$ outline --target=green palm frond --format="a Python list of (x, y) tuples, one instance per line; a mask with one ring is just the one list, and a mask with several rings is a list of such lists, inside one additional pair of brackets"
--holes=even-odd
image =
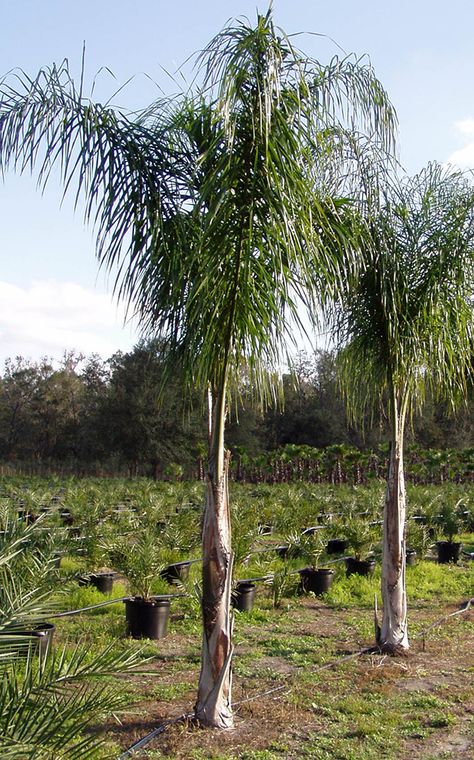
[(474, 189), (463, 174), (445, 170), (437, 164), (431, 164), (418, 175), (388, 187), (377, 211), (367, 221), (363, 268), (339, 311), (339, 334), (345, 345), (341, 353), (341, 364), (344, 382), (353, 409), (359, 413), (379, 399), (390, 388), (394, 388), (400, 401), (410, 399), (415, 405), (422, 403), (428, 386), (436, 397), (444, 396), (453, 403), (465, 395), (466, 379), (470, 371), (474, 329), (472, 303), (474, 280)]
[(49, 556), (41, 550), (49, 547), (40, 520), (29, 527), (20, 520), (2, 522), (6, 529), (0, 547), (0, 751), (2, 758), (80, 759), (97, 756), (97, 749), (100, 739), (93, 735), (83, 736), (85, 729), (101, 717), (124, 704), (120, 689), (103, 681), (119, 673), (131, 670), (143, 661), (139, 653), (122, 650), (109, 646), (91, 656), (90, 647), (83, 645), (67, 646), (57, 652), (50, 646), (45, 654), (38, 646), (38, 638), (24, 631), (32, 631), (47, 620), (59, 602), (51, 603), (51, 589), (57, 585), (57, 575)]
[[(118, 295), (130, 296), (128, 280), (119, 266), (125, 256), (133, 263), (142, 250), (149, 247), (163, 220), (176, 214), (176, 206), (181, 203), (179, 183), (179, 161), (171, 154), (165, 124), (161, 129), (157, 109), (153, 132), (137, 121), (132, 121), (125, 113), (97, 104), (84, 97), (81, 87), (77, 88), (69, 72), (68, 64), (65, 60), (61, 65), (41, 70), (34, 79), (22, 71), (15, 71), (1, 82), (0, 125), (0, 170), (4, 171), (11, 166), (20, 172), (37, 170), (39, 185), (44, 188), (51, 176), (53, 169), (58, 167), (66, 194), (75, 187), (75, 199), (85, 198), (85, 217), (97, 226), (97, 244), (99, 257), (105, 265), (119, 263)], [(163, 103), (161, 111), (166, 112), (168, 105)]]
[(224, 376), (237, 375), (243, 361), (260, 395), (267, 393), (266, 370), (280, 366), (282, 354), (291, 337), (289, 324), (302, 327), (299, 306), (305, 301), (314, 314), (314, 282), (320, 298), (324, 284), (339, 288), (333, 252), (352, 232), (325, 189), (318, 187), (325, 154), (333, 154), (332, 134), (360, 128), (391, 146), (397, 118), (369, 64), (356, 59), (333, 59), (327, 67), (301, 54), (284, 33), (274, 27), (271, 10), (253, 27), (246, 21), (235, 21), (212, 40), (197, 61), (203, 85), (195, 94), (159, 101), (140, 114), (130, 115), (87, 99), (71, 77), (67, 62), (41, 71), (35, 79), (17, 71), (1, 84), (0, 129), (0, 167), (13, 166), (21, 171), (37, 169), (41, 186), (49, 181), (53, 167), (58, 166), (65, 190), (85, 199), (85, 217), (96, 224), (98, 257), (105, 267), (117, 270), (116, 290), (139, 316), (142, 330), (159, 334), (180, 354), (190, 382), (219, 384)]
[(95, 736), (80, 736), (90, 724), (124, 705), (124, 697), (116, 687), (99, 683), (104, 676), (126, 671), (138, 664), (140, 658), (136, 655), (120, 655), (108, 648), (91, 661), (89, 649), (77, 647), (70, 656), (65, 650), (57, 656), (51, 655), (39, 660), (30, 651), (23, 668), (10, 667), (4, 676), (0, 685), (0, 729), (2, 737), (2, 756), (33, 758), (72, 758), (93, 757), (100, 742)]

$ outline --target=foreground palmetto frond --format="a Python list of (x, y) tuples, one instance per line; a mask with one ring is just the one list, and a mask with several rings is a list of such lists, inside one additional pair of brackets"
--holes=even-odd
[(367, 216), (363, 268), (348, 290), (336, 320), (343, 348), (340, 354), (343, 385), (352, 413), (359, 418), (376, 403), (386, 404), (391, 436), (390, 462), (385, 504), (382, 585), (384, 612), (380, 643), (389, 650), (408, 648), (405, 583), (405, 491), (403, 465), (403, 437), (407, 415), (422, 405), (428, 387), (435, 398), (444, 397), (453, 405), (465, 396), (467, 376), (472, 372), (474, 265), (474, 189), (465, 176), (430, 163), (419, 175), (388, 187), (378, 204), (372, 203)]
[(0, 547), (0, 754), (2, 758), (29, 760), (46, 759), (65, 760), (94, 757), (101, 740), (93, 735), (80, 735), (102, 715), (107, 715), (124, 704), (124, 698), (116, 686), (104, 683), (104, 678), (135, 668), (142, 660), (138, 652), (116, 651), (110, 645), (92, 656), (88, 646), (65, 647), (55, 653), (50, 645), (46, 652), (38, 648), (38, 638), (24, 631), (32, 631), (47, 620), (52, 611), (50, 600), (52, 587), (58, 580), (50, 557), (40, 552), (34, 540), (42, 530), (40, 525), (24, 526), (19, 520), (1, 524), (9, 530)]
[(19, 75), (20, 90), (4, 82), (0, 118), (0, 159), (4, 168), (11, 163), (21, 169), (37, 164), (42, 184), (48, 180), (52, 166), (57, 162), (67, 191), (75, 180), (77, 193), (86, 197), (86, 217), (98, 223), (98, 258), (107, 267), (118, 267), (117, 290), (137, 311), (144, 331), (160, 334), (173, 356), (179, 354), (187, 383), (209, 388), (211, 413), (206, 509), (203, 532), (203, 657), (196, 712), (202, 723), (219, 727), (231, 726), (231, 624), (229, 604), (232, 562), (224, 427), (228, 393), (244, 364), (257, 395), (265, 402), (270, 390), (268, 370), (278, 370), (292, 324), (300, 324), (299, 302), (306, 302), (314, 313), (315, 287), (339, 290), (334, 252), (350, 234), (334, 201), (318, 185), (323, 157), (333, 150), (327, 135), (357, 127), (374, 135), (387, 146), (392, 145), (395, 117), (387, 96), (370, 67), (354, 59), (334, 60), (326, 67), (297, 51), (283, 32), (274, 28), (271, 10), (253, 27), (245, 20), (230, 25), (214, 38), (197, 60), (202, 84), (198, 91), (174, 100), (157, 102), (133, 119), (85, 100), (72, 81), (66, 65), (43, 72), (33, 81)]
[[(64, 650), (58, 654), (50, 653), (45, 657), (38, 657), (32, 644), (27, 655), (13, 661), (3, 673), (0, 688), (0, 709), (1, 757), (32, 759), (41, 758), (69, 759), (95, 757), (101, 740), (94, 735), (84, 736), (83, 731), (102, 717), (125, 705), (124, 695), (115, 687), (101, 683), (104, 677), (127, 671), (140, 663), (137, 653), (116, 653), (110, 646), (91, 659), (89, 647), (77, 647), (71, 652)], [(0, 636), (0, 652), (11, 643), (3, 643)]]

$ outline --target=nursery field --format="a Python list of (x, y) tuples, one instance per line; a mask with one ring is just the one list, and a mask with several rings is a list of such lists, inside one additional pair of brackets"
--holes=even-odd
[[(203, 498), (203, 483), (152, 483), (148, 481), (59, 480), (2, 478), (0, 498), (0, 646), (4, 683), (0, 696), (0, 756), (15, 758), (156, 758), (172, 760), (276, 760), (304, 758), (468, 758), (474, 756), (474, 613), (468, 602), (474, 595), (474, 485), (410, 486), (406, 544), (412, 553), (406, 569), (411, 649), (406, 657), (390, 657), (375, 650), (374, 597), (380, 597), (380, 550), (383, 483), (373, 483), (370, 487), (320, 484), (250, 485), (232, 484), (234, 567), (234, 730), (208, 731), (193, 726), (192, 714), (200, 668), (200, 528)], [(169, 615), (150, 630), (160, 638), (132, 638), (137, 620), (132, 601), (161, 599)], [(41, 631), (45, 621), (55, 625), (52, 641), (45, 646)], [(134, 746), (160, 725), (164, 729), (142, 747)], [(323, 575), (313, 588), (310, 572), (324, 569)], [(445, 563), (447, 546), (455, 554)]]

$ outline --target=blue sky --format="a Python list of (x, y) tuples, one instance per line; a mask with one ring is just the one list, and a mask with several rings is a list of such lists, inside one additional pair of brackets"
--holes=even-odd
[[(453, 161), (464, 167), (474, 167), (474, 49), (472, 43), (474, 4), (471, 0), (400, 0), (396, 3), (379, 0), (340, 0), (333, 4), (311, 0), (273, 0), (274, 21), (288, 33), (311, 32), (296, 39), (297, 46), (323, 63), (342, 51), (368, 55), (399, 114), (399, 156), (408, 173), (414, 173), (430, 160)], [(97, 351), (107, 358), (117, 349), (130, 350), (138, 334), (131, 325), (123, 327), (124, 308), (112, 300), (112, 286), (96, 266), (92, 231), (84, 227), (80, 213), (75, 214), (70, 199), (61, 206), (61, 190), (52, 183), (42, 197), (31, 177), (8, 174), (0, 189), (0, 359), (20, 354), (36, 359), (44, 355), (59, 357), (65, 349), (75, 348), (86, 353)], [(43, 66), (68, 58), (73, 72), (79, 74), (83, 42), (86, 46), (86, 70), (89, 82), (102, 67), (112, 70), (115, 80), (104, 70), (97, 80), (95, 97), (103, 101), (132, 76), (131, 82), (113, 102), (128, 108), (143, 108), (160, 95), (160, 87), (170, 93), (176, 89), (168, 75), (223, 27), (228, 19), (243, 15), (255, 20), (257, 2), (245, 0), (183, 0), (176, 2), (157, 0), (84, 0), (80, 3), (66, 3), (55, 0), (3, 0), (3, 31), (0, 52), (0, 75), (18, 66), (32, 76)], [(266, 3), (258, 6), (264, 12)]]

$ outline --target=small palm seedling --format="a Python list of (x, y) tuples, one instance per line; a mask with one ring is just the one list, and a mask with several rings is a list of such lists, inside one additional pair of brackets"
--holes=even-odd
[(163, 569), (163, 562), (158, 551), (158, 542), (155, 535), (147, 529), (143, 529), (135, 535), (134, 540), (122, 538), (116, 541), (109, 548), (110, 563), (117, 570), (125, 576), (128, 581), (130, 591), (133, 596), (126, 600), (126, 613), (127, 631), (134, 638), (146, 638), (159, 639), (166, 635), (169, 615), (170, 601), (166, 594), (158, 593), (163, 590), (164, 581), (160, 580), (160, 573)]
[(345, 536), (354, 555), (346, 558), (346, 571), (347, 575), (355, 574), (366, 575), (372, 575), (375, 567), (375, 559), (370, 556), (376, 544), (380, 539), (380, 530), (377, 530), (378, 526), (372, 522), (356, 516), (352, 516), (347, 519), (344, 529)]
[(463, 518), (459, 507), (461, 499), (455, 505), (447, 502), (443, 505), (435, 520), (435, 523), (444, 539), (437, 542), (438, 558), (439, 563), (457, 562), (459, 558), (462, 547), (461, 543), (458, 539), (463, 527)]
[(312, 532), (306, 532), (290, 539), (288, 555), (300, 558), (308, 565), (299, 571), (301, 584), (301, 589), (306, 592), (311, 591), (319, 595), (329, 590), (334, 578), (334, 570), (325, 567), (321, 567), (322, 561), (327, 559), (326, 554), (326, 540), (321, 536), (322, 531), (318, 530)]
[(421, 559), (425, 557), (431, 543), (430, 530), (428, 526), (418, 520), (412, 518), (407, 521), (406, 528), (406, 550), (407, 564), (409, 564), (413, 561), (413, 557)]
[(154, 586), (159, 582), (160, 572), (163, 568), (163, 561), (158, 551), (159, 545), (155, 535), (143, 529), (132, 537), (118, 538), (111, 542), (107, 548), (110, 565), (127, 579), (131, 594), (147, 600), (151, 599)]
[(289, 565), (286, 562), (283, 567), (279, 566), (267, 579), (265, 582), (270, 588), (273, 609), (277, 609), (281, 608), (284, 598), (288, 596), (294, 592), (295, 588), (294, 574), (291, 573)]

